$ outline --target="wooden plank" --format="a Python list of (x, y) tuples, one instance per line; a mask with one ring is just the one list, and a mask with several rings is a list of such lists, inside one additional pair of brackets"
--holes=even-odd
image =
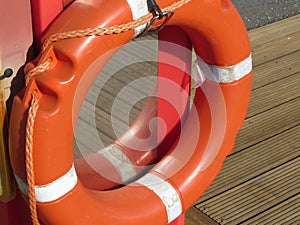
[(256, 66), (260, 65), (267, 62), (278, 58), (296, 51), (299, 50), (300, 42), (300, 31), (290, 34), (286, 34), (285, 36), (275, 39), (266, 43), (263, 43), (252, 48), (253, 58), (253, 65)]
[[(74, 157), (77, 158), (82, 156), (80, 155), (87, 155), (91, 153), (99, 151), (101, 147), (106, 146), (112, 142), (114, 138), (114, 136), (108, 136), (104, 133), (94, 129), (91, 125), (82, 120), (78, 120), (76, 130), (76, 134), (74, 138), (74, 147), (75, 145), (74, 153)], [(102, 146), (98, 143), (102, 143)]]
[(254, 67), (253, 74), (253, 85), (252, 90), (254, 90), (284, 78), (289, 76), (300, 72), (300, 65), (299, 61), (300, 57), (300, 50), (297, 51), (277, 59), (258, 66)]
[[(150, 95), (153, 91), (155, 87), (156, 81), (155, 77), (148, 77), (148, 75), (152, 73), (148, 73), (149, 70), (156, 71), (156, 68), (147, 64), (136, 64), (124, 68), (116, 73), (112, 74), (102, 73), (99, 74), (94, 82), (92, 87), (87, 96), (87, 100), (99, 98), (100, 93), (111, 95), (108, 100), (110, 103), (119, 93), (122, 89), (126, 88), (126, 96), (119, 95), (118, 98), (123, 101), (128, 103), (128, 101), (137, 96), (144, 95)], [(131, 82), (135, 82), (135, 85), (130, 84)], [(135, 71), (133, 70), (135, 67)]]
[(193, 207), (191, 207), (185, 214), (185, 224), (183, 225), (197, 225), (201, 224), (206, 225), (216, 225), (219, 223), (217, 223), (206, 215), (202, 213), (202, 212), (197, 209)]
[[(85, 121), (86, 125), (86, 126), (95, 124), (99, 131), (109, 135), (112, 129), (112, 122), (110, 116), (110, 112), (107, 112), (98, 108), (94, 108), (94, 105), (89, 102), (85, 101), (83, 105), (80, 113), (79, 120)], [(122, 129), (124, 127), (128, 126), (125, 120), (120, 120), (116, 119), (116, 126)]]
[(300, 124), (300, 98), (296, 98), (286, 103), (276, 107), (250, 118), (246, 119), (243, 126), (238, 135), (236, 139), (236, 143), (232, 153), (235, 153), (247, 148), (269, 138), (285, 131)]
[(269, 42), (277, 38), (279, 38), (293, 33), (296, 31), (300, 31), (300, 25), (299, 27), (300, 21), (300, 15), (295, 15), (297, 16), (290, 17), (274, 23), (249, 31), (249, 37), (252, 48), (257, 46), (258, 45)]
[(225, 162), (221, 171), (216, 179), (210, 187), (205, 193), (196, 203), (200, 203), (205, 201), (246, 182), (279, 166), (295, 158), (300, 157), (300, 143), (296, 140), (300, 140), (300, 124), (298, 126), (264, 141), (247, 149), (247, 151), (237, 153), (228, 157)]
[[(144, 83), (138, 86), (139, 83), (136, 84), (138, 85), (134, 85), (127, 83), (126, 84), (121, 81), (114, 78), (114, 77), (111, 79), (102, 86), (98, 85), (96, 81), (90, 91), (86, 99), (88, 101), (90, 101), (94, 99), (101, 100), (105, 99), (106, 97), (108, 102), (113, 102), (116, 98), (118, 95), (118, 101), (122, 101), (126, 103), (132, 103), (132, 99), (135, 99), (137, 95), (138, 96), (147, 96), (151, 94), (152, 93), (156, 83), (156, 80), (149, 78), (149, 81), (147, 78), (147, 82), (144, 80)], [(126, 88), (126, 96), (120, 94), (120, 92)], [(141, 108), (139, 107), (135, 107), (140, 110)], [(129, 79), (128, 82), (132, 82)], [(99, 104), (100, 107), (103, 104)]]
[[(109, 116), (111, 115), (124, 123), (128, 123), (127, 122), (131, 112), (132, 116), (136, 117), (139, 113), (141, 109), (138, 108), (134, 103), (135, 102), (130, 102), (129, 98), (125, 97), (124, 99), (120, 99), (118, 95), (114, 96), (112, 94), (102, 91), (99, 95), (96, 102), (91, 102), (87, 100), (93, 108), (92, 109), (95, 107)], [(132, 105), (132, 107), (128, 108), (128, 107)]]
[[(113, 84), (117, 85), (119, 86), (116, 86), (119, 90), (130, 83), (139, 79), (151, 76), (156, 76), (156, 72), (157, 70), (156, 66), (151, 63), (143, 62), (145, 63), (138, 63), (125, 66), (127, 67), (122, 67), (119, 71), (114, 73), (109, 71), (105, 72), (103, 72), (103, 75), (100, 74), (100, 79), (95, 81), (94, 84), (95, 85), (102, 88), (105, 81), (104, 78), (110, 78)], [(154, 87), (150, 86), (146, 83), (146, 84), (142, 82), (134, 88), (141, 94), (143, 94), (146, 90), (151, 92), (153, 88)], [(112, 61), (108, 63), (112, 66), (111, 70), (113, 70), (117, 66), (115, 61)], [(118, 59), (121, 60), (123, 59)]]
[(295, 74), (262, 87), (253, 91), (252, 90), (247, 117), (248, 118), (261, 113), (275, 107), (300, 96), (300, 90), (299, 92), (300, 82), (300, 73)]
[[(101, 72), (111, 76), (115, 74), (122, 69), (122, 73), (114, 78), (119, 79), (122, 74), (122, 78), (126, 78), (123, 83), (127, 83), (135, 77), (145, 77), (151, 75), (156, 75), (157, 67), (156, 69), (157, 49), (157, 45), (145, 44), (150, 42), (146, 40), (144, 45), (142, 41), (135, 41), (134, 44), (130, 44), (134, 42), (132, 42), (122, 48), (105, 66)], [(151, 41), (151, 44), (157, 42), (155, 41)]]
[[(118, 119), (118, 118), (111, 119), (111, 116), (115, 116), (99, 108), (93, 108), (95, 106), (85, 100), (81, 109), (81, 113), (76, 124), (76, 130), (75, 130), (77, 137), (79, 136), (76, 141), (79, 141), (80, 144), (84, 146), (95, 146), (98, 141), (102, 142), (106, 145), (111, 144), (112, 141), (116, 139), (116, 136), (120, 137), (122, 135), (128, 130), (131, 124), (130, 122), (134, 121), (135, 115), (132, 114), (126, 115), (130, 117), (126, 119), (124, 114), (124, 121)], [(130, 121), (124, 122), (127, 119)], [(89, 151), (93, 151), (92, 149)], [(116, 112), (119, 113), (119, 111)]]
[(299, 224), (300, 220), (300, 193), (285, 201), (284, 201), (277, 205), (268, 209), (265, 211), (242, 223), (241, 222), (242, 225), (261, 224)]
[(247, 220), (258, 214), (263, 212), (271, 207), (273, 207), (299, 193), (300, 187), (300, 157), (295, 158), (297, 159), (292, 160), (285, 164), (246, 182), (219, 195), (195, 206), (216, 221), (221, 224), (237, 224)]

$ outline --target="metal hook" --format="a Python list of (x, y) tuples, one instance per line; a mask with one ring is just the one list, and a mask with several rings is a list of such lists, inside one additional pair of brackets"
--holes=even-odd
[(7, 68), (4, 72), (3, 75), (0, 76), (0, 80), (2, 80), (9, 77), (13, 75), (13, 70), (11, 68)]

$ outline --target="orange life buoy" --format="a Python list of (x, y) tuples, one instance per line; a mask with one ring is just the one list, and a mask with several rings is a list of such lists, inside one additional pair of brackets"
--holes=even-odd
[[(229, 0), (208, 1), (194, 0), (188, 1), (180, 0), (186, 3), (174, 11), (174, 15), (167, 24), (180, 27), (190, 38), (197, 54), (199, 73), (206, 76), (205, 81), (197, 88), (192, 108), (179, 136), (174, 144), (162, 160), (140, 179), (121, 188), (109, 191), (93, 191), (84, 187), (78, 178), (74, 168), (73, 155), (73, 124), (77, 117), (81, 103), (93, 80), (93, 76), (101, 69), (117, 49), (128, 42), (146, 27), (140, 26), (134, 30), (130, 30), (117, 34), (66, 40), (52, 43), (39, 59), (40, 64), (50, 58), (51, 62), (49, 69), (31, 79), (26, 89), (16, 96), (11, 113), (10, 132), (10, 155), (12, 166), (22, 193), (27, 193), (25, 155), (25, 132), (27, 113), (32, 94), (37, 93), (40, 105), (35, 118), (33, 137), (33, 169), (35, 177), (35, 187), (37, 205), (40, 218), (45, 224), (57, 225), (64, 224), (108, 224), (131, 225), (150, 224), (161, 225), (170, 223), (190, 207), (193, 203), (208, 187), (219, 171), (226, 156), (232, 149), (236, 135), (242, 124), (246, 113), (250, 94), (252, 70), (250, 48), (247, 33), (239, 14)], [(52, 25), (46, 35), (92, 27), (101, 27), (124, 23), (148, 14), (147, 0), (117, 0), (113, 1), (77, 0), (70, 5)], [(171, 0), (164, 1), (158, 0), (158, 5), (164, 8), (175, 3)], [(70, 117), (75, 112), (75, 119)]]

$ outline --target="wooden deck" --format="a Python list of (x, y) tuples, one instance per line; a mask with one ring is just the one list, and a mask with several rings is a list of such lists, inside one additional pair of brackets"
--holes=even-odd
[[(244, 125), (237, 138), (234, 150), (227, 158), (218, 177), (206, 192), (186, 214), (186, 225), (215, 224), (300, 224), (300, 74), (300, 15), (256, 29), (249, 32), (252, 48), (254, 68), (254, 75), (252, 95), (248, 113)], [(116, 74), (113, 79), (108, 80), (117, 88), (108, 88), (112, 85), (106, 85), (96, 97), (92, 95), (98, 91), (91, 91), (89, 99), (84, 103), (83, 111), (90, 111), (95, 101), (102, 100), (94, 115), (101, 124), (101, 128), (98, 134), (89, 134), (89, 123), (95, 123), (82, 114), (77, 124), (79, 128), (79, 134), (84, 137), (84, 145), (96, 145), (95, 140), (99, 136), (104, 145), (109, 144), (115, 137), (114, 131), (111, 126), (110, 113), (113, 101), (122, 87), (142, 74), (155, 74), (156, 66), (150, 62), (146, 65), (136, 64), (122, 69), (122, 75)], [(130, 118), (135, 118), (144, 102), (139, 102), (130, 110)], [(134, 96), (145, 92), (145, 86), (141, 85), (141, 89), (128, 91)], [(126, 127), (126, 118), (117, 118), (120, 127)], [(115, 109), (122, 114), (126, 99)], [(156, 54), (150, 49), (144, 48), (144, 54)], [(149, 85), (146, 91), (151, 93), (153, 86)], [(94, 83), (99, 86), (103, 81), (99, 80)], [(136, 54), (137, 48), (129, 54)]]
[(227, 158), (220, 173), (217, 178), (208, 190), (186, 214), (186, 225), (215, 224), (300, 224), (300, 16), (298, 15), (267, 26), (256, 29), (249, 32), (252, 49), (254, 66), (254, 74), (252, 94), (247, 118), (237, 138), (234, 150)]

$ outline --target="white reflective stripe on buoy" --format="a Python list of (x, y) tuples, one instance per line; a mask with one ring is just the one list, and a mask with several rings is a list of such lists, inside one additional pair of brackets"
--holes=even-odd
[[(141, 17), (146, 15), (149, 13), (148, 9), (147, 0), (126, 0), (132, 12), (133, 21), (134, 20), (141, 18)], [(135, 36), (139, 35), (145, 29), (146, 25), (147, 24), (145, 24), (140, 26), (136, 28), (135, 29)]]
[[(62, 197), (68, 193), (72, 190), (73, 190), (77, 183), (78, 179), (75, 169), (74, 165), (72, 165), (71, 169), (64, 175), (48, 184), (35, 186), (36, 201), (41, 203), (45, 203), (54, 201)], [(23, 194), (28, 195), (28, 184), (18, 176), (15, 173), (15, 177), (19, 188)]]
[(194, 74), (193, 76), (196, 83), (197, 83), (199, 87), (203, 81), (203, 78), (216, 82), (221, 83), (230, 83), (241, 79), (247, 75), (252, 71), (252, 57), (250, 53), (249, 57), (234, 65), (228, 66), (222, 66), (210, 65), (206, 63), (200, 58), (197, 59), (194, 65)]
[(179, 216), (182, 214), (182, 206), (180, 197), (176, 190), (170, 183), (155, 175), (150, 173), (149, 173), (144, 176), (135, 182), (145, 186), (151, 190), (160, 198), (164, 205), (165, 205), (168, 218), (168, 223), (172, 222), (174, 220)]
[(112, 144), (96, 152), (100, 154), (106, 158), (113, 166), (117, 171), (121, 178), (123, 184), (127, 184), (133, 180), (136, 176), (137, 172), (135, 167), (131, 161), (126, 155), (123, 151), (116, 146)]

